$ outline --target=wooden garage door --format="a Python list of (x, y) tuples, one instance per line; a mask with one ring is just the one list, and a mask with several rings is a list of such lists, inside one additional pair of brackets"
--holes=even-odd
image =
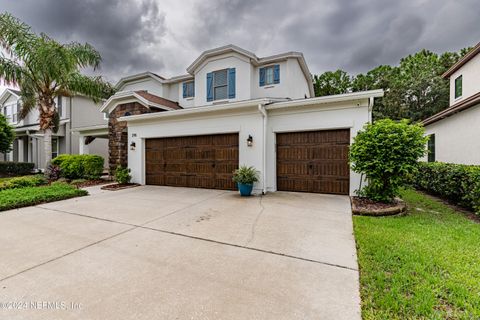
[(234, 170), (238, 168), (238, 134), (223, 134), (219, 135), (211, 135), (165, 138), (146, 139), (146, 183), (152, 185), (175, 186), (220, 189), (234, 189), (235, 186), (232, 180), (232, 174)]
[(349, 130), (332, 130), (305, 132), (281, 133), (277, 134), (276, 140), (277, 146), (277, 189), (285, 191), (314, 192), (319, 193), (349, 194), (349, 175), (348, 154), (350, 139), (349, 134)]

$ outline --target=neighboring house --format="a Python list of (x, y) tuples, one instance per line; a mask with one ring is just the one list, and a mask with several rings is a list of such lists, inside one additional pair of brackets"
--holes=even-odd
[[(65, 153), (69, 154), (88, 153), (102, 155), (107, 162), (108, 156), (108, 125), (103, 113), (99, 111), (100, 105), (95, 103), (90, 99), (80, 95), (70, 97), (59, 97), (55, 100), (60, 117), (59, 130), (52, 136), (52, 158)], [(24, 162), (34, 162), (36, 169), (44, 169), (45, 158), (43, 144), (43, 133), (39, 129), (39, 115), (38, 110), (32, 111), (25, 119), (21, 120), (18, 115), (21, 105), (20, 92), (12, 89), (6, 89), (0, 97), (0, 110), (7, 117), (14, 128), (16, 136), (13, 145), (13, 151), (5, 155), (1, 155), (0, 160)]]
[(119, 90), (103, 104), (101, 111), (109, 114), (110, 154), (110, 167), (129, 166), (134, 182), (143, 184), (224, 189), (235, 189), (231, 174), (240, 165), (254, 166), (259, 172), (260, 180), (253, 188), (256, 193), (279, 190), (345, 194), (352, 194), (360, 185), (360, 175), (351, 171), (348, 162), (348, 149), (358, 130), (370, 121), (374, 98), (383, 96), (383, 91), (379, 90), (314, 98), (312, 79), (303, 55), (297, 51), (260, 58), (250, 52), (232, 45), (204, 51), (187, 69), (187, 74), (167, 79), (149, 72), (122, 78), (115, 87)]
[(427, 134), (431, 137), (428, 146), (429, 153), (425, 160), (431, 162), (435, 161), (464, 164), (480, 164), (480, 138), (479, 140), (480, 128), (480, 42), (467, 54), (443, 74), (443, 78), (450, 79), (450, 106), (446, 109), (428, 118), (423, 121)]

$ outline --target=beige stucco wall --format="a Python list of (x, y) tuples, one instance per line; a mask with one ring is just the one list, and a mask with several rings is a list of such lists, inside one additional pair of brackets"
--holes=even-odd
[[(450, 105), (451, 105), (467, 98), (479, 92), (480, 92), (480, 54), (478, 54), (450, 76)], [(462, 75), (462, 96), (456, 99), (455, 98), (455, 80), (458, 76)]]

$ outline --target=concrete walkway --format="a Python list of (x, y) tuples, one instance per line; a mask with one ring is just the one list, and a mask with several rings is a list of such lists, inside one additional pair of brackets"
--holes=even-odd
[(349, 199), (342, 196), (276, 192), (262, 197), (240, 198), (236, 192), (213, 190), (143, 186), (119, 191), (100, 191), (98, 187), (89, 188), (90, 196), (0, 213), (0, 297), (0, 319), (278, 319), (360, 319), (360, 304), (357, 266)]

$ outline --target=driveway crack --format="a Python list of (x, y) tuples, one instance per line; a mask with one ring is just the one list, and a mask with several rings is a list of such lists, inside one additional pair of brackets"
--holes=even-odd
[(258, 213), (252, 225), (251, 232), (251, 234), (244, 246), (248, 246), (253, 240), (255, 236), (255, 233), (258, 222), (261, 216), (265, 209), (265, 208), (262, 202), (263, 199), (263, 195), (260, 195), (259, 204), (261, 208), (261, 209)]

